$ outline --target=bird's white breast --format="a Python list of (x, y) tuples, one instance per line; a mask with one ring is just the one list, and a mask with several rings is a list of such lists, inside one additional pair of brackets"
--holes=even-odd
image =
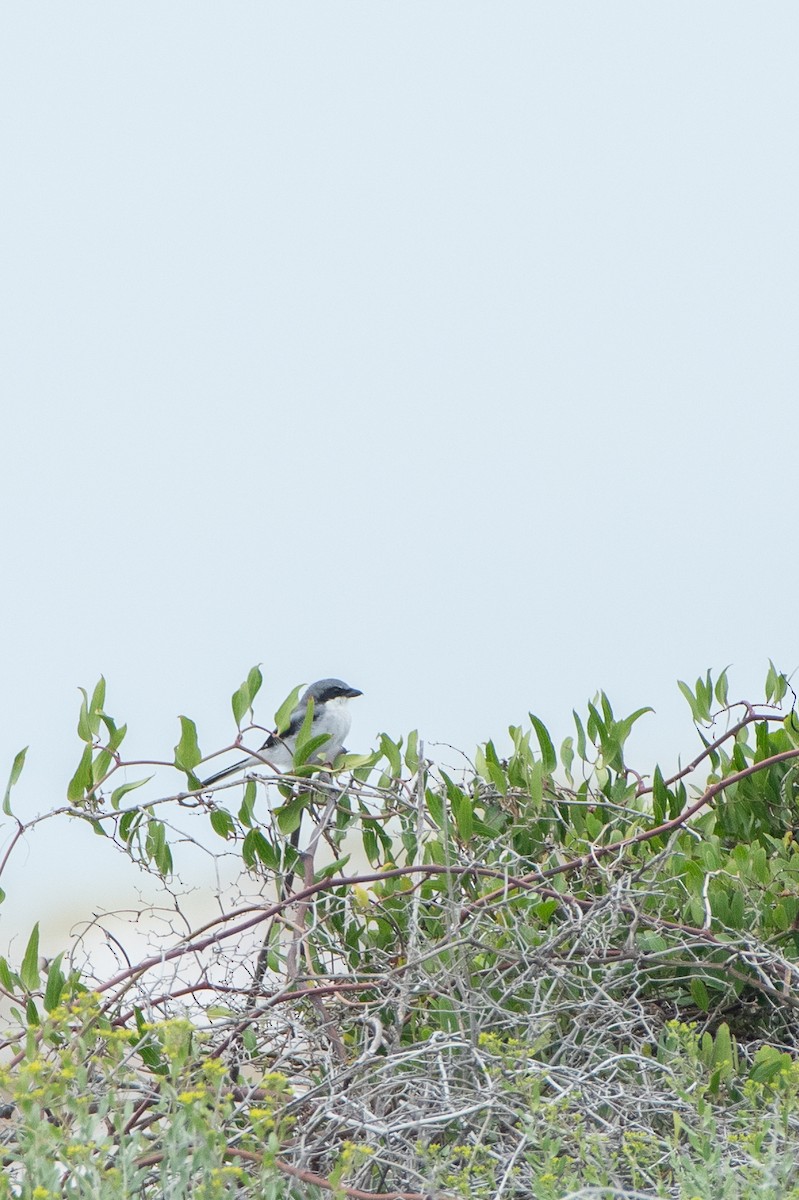
[(318, 732), (330, 734), (330, 740), (320, 749), (325, 759), (333, 758), (340, 752), (351, 726), (351, 715), (348, 704), (349, 697), (336, 697), (326, 702), (318, 723)]

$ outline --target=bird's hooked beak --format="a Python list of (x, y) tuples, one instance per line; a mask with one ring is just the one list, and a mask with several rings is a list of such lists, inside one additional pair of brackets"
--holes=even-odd
[(353, 688), (349, 688), (344, 694), (347, 698), (353, 698), (359, 696), (363, 694), (359, 689)]

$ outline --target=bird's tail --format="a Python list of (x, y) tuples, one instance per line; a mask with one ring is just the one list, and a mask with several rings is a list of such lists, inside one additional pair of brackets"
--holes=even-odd
[(248, 766), (255, 764), (257, 760), (250, 758), (246, 758), (235, 763), (217, 772), (203, 781), (202, 786), (207, 787), (243, 769)]

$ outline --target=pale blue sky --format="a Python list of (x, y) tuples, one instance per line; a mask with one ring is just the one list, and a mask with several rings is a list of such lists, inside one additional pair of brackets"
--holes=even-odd
[[(30, 814), (60, 801), (78, 756), (76, 687), (107, 675), (110, 711), (130, 722), (133, 753), (169, 755), (182, 711), (196, 718), (205, 751), (231, 736), (229, 694), (256, 661), (266, 673), (264, 720), (295, 683), (334, 673), (363, 689), (349, 745), (366, 749), (381, 728), (466, 748), (537, 711), (561, 739), (573, 708), (603, 686), (621, 711), (650, 703), (659, 711), (637, 738), (644, 768), (695, 744), (675, 679), (734, 662), (732, 692), (758, 696), (769, 655), (785, 670), (796, 666), (795, 466), (797, 427), (797, 141), (799, 10), (794, 3), (456, 2), (27, 3), (9, 2), (0, 17), (2, 340), (4, 410), (1, 771), (23, 743), (32, 744), (17, 803)], [(103, 857), (97, 842), (76, 834), (74, 855)], [(66, 864), (47, 873), (55, 891), (69, 875)]]

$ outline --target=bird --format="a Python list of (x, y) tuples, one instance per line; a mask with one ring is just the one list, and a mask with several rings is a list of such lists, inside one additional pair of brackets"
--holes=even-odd
[(337, 678), (326, 678), (312, 683), (303, 694), (290, 715), (288, 727), (282, 734), (275, 732), (269, 735), (256, 756), (251, 756), (219, 771), (205, 780), (202, 786), (209, 786), (243, 769), (268, 765), (281, 772), (290, 772), (293, 767), (297, 736), (305, 718), (310, 700), (314, 705), (310, 736), (329, 735), (310, 760), (330, 764), (342, 751), (352, 722), (348, 701), (364, 693)]

